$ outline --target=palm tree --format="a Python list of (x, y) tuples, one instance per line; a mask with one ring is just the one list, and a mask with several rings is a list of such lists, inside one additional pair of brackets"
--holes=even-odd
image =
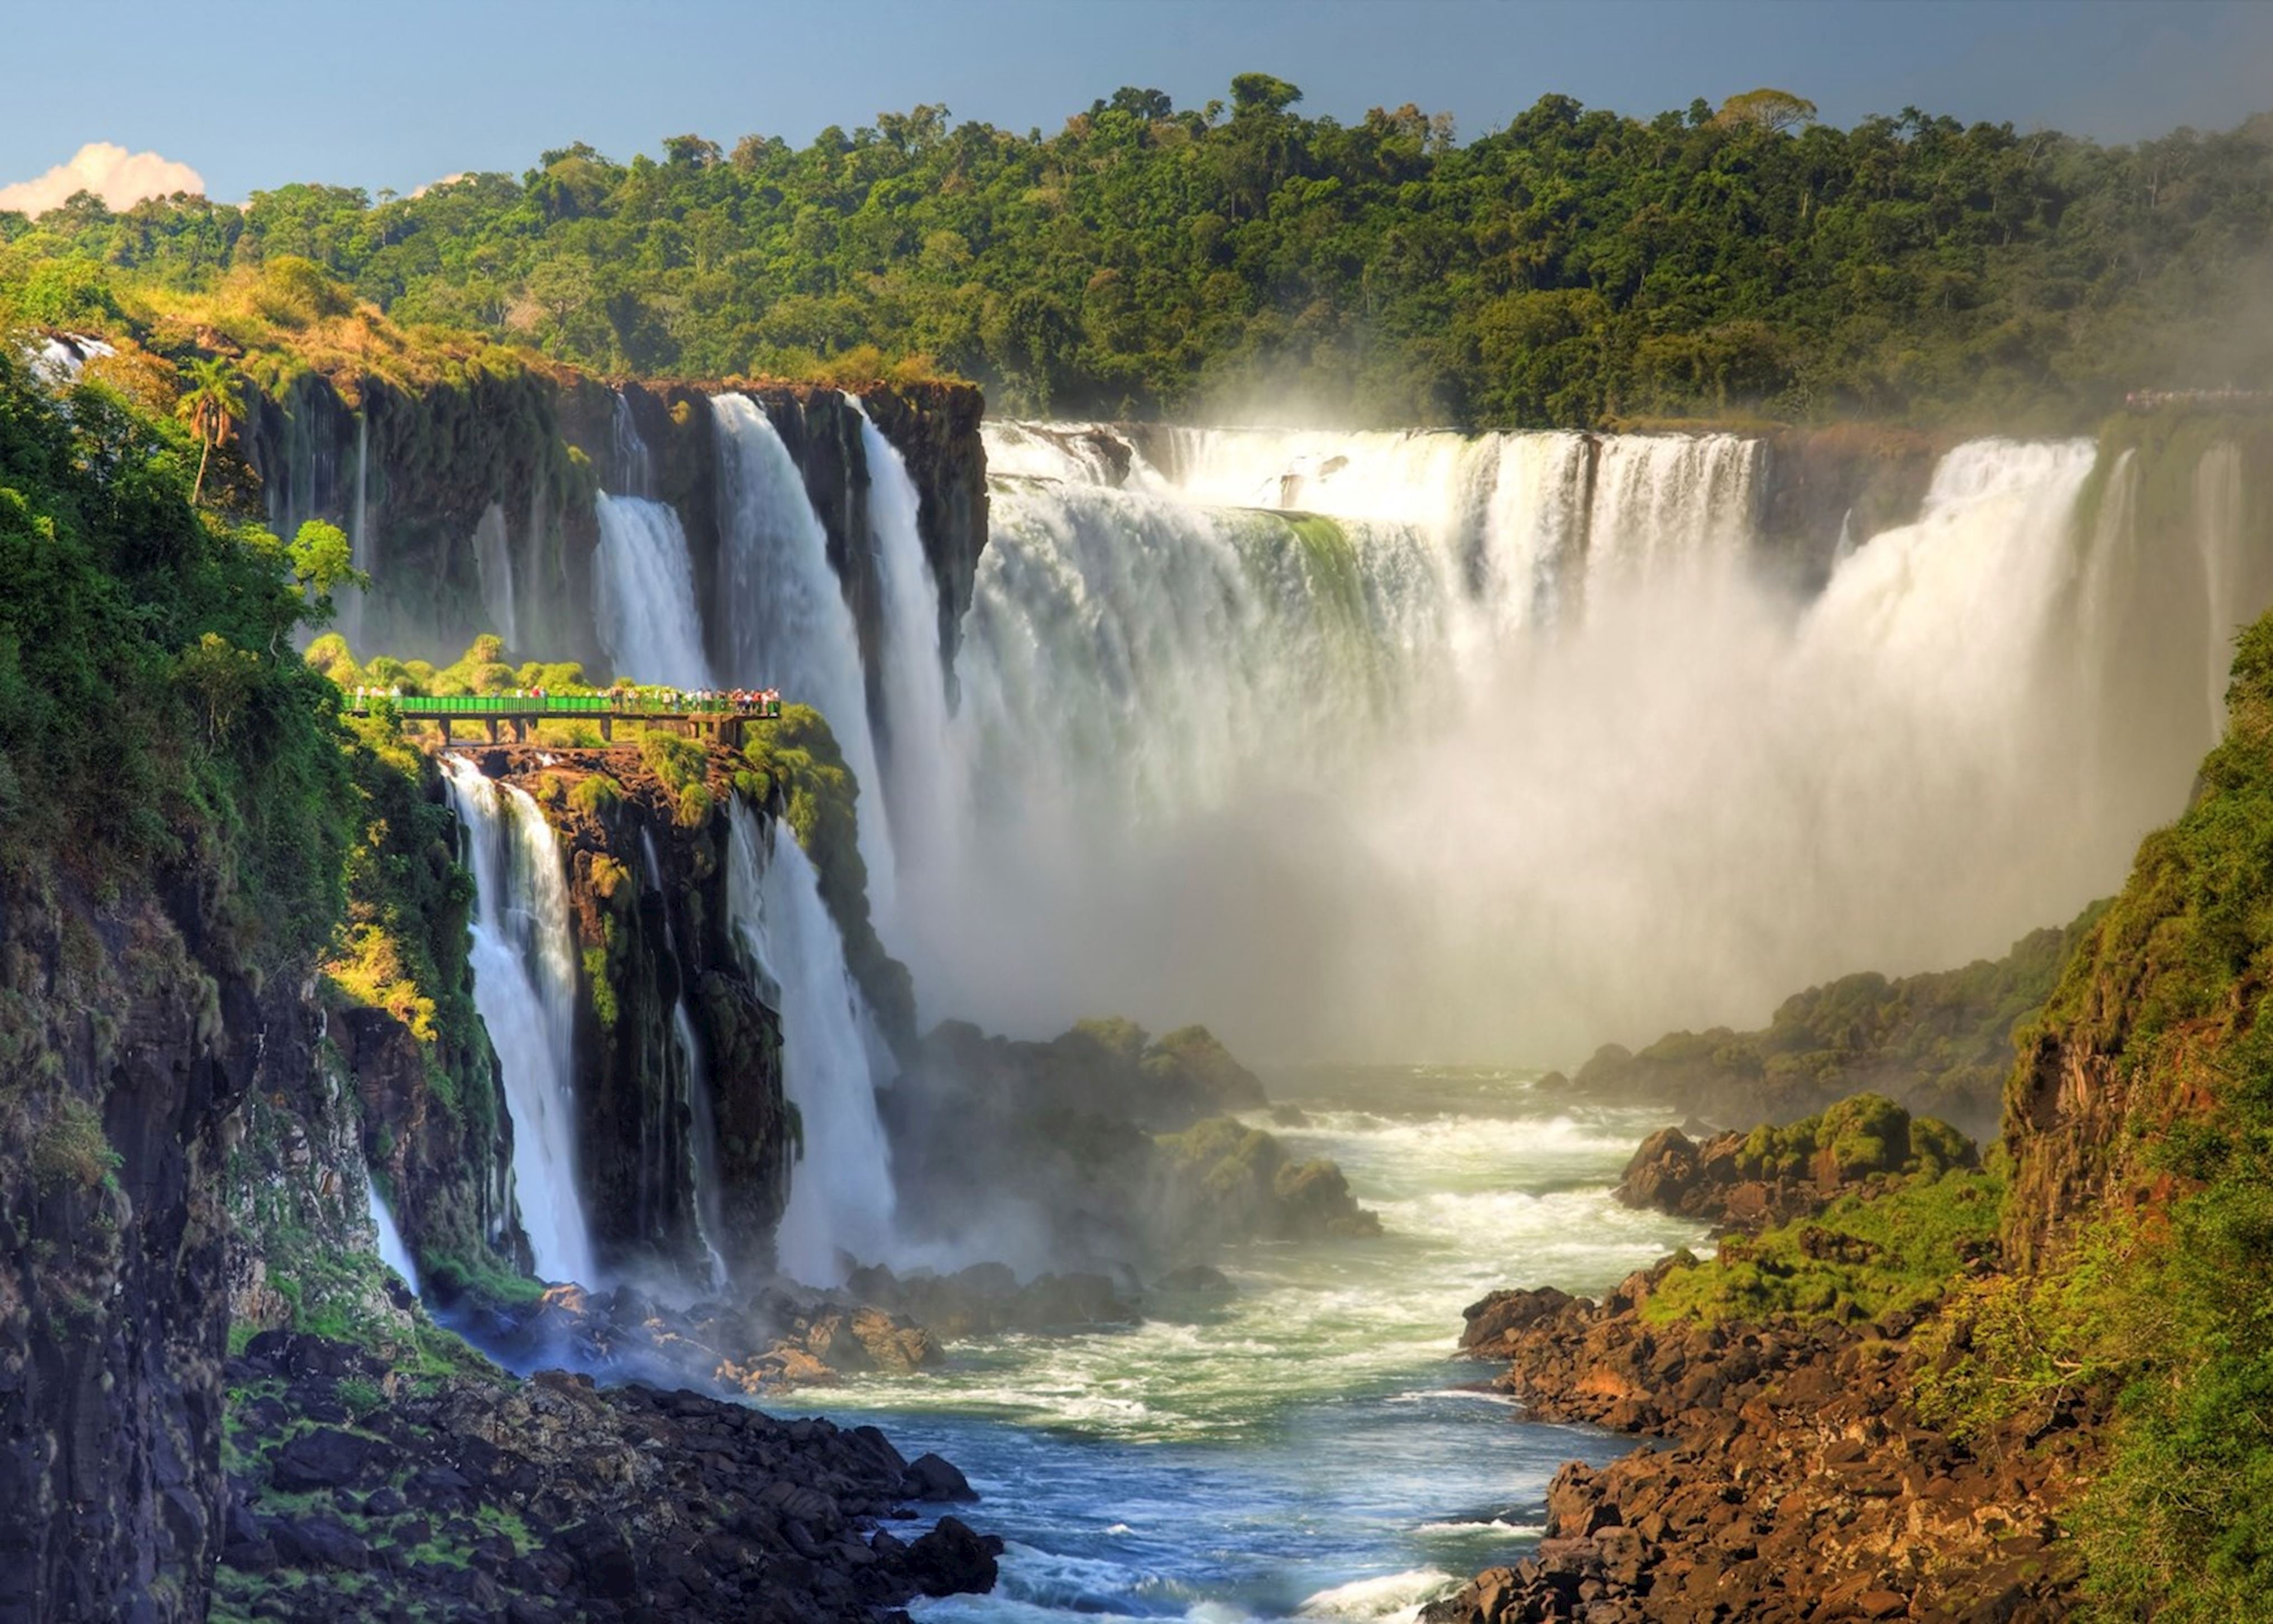
[(193, 505), (199, 500), (211, 451), (215, 444), (225, 443), (244, 409), (241, 380), (231, 371), (226, 360), (217, 357), (198, 357), (187, 363), (191, 385), (176, 402), (176, 415), (190, 425), (201, 439), (201, 455), (192, 494)]

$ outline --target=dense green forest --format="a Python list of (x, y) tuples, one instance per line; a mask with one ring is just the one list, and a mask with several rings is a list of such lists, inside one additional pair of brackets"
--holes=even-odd
[(2273, 209), (2273, 121), (2121, 146), (1906, 111), (1837, 130), (1799, 97), (1765, 90), (1640, 121), (1552, 95), (1473, 141), (1410, 105), (1349, 123), (1299, 115), (1300, 90), (1266, 74), (1242, 74), (1225, 102), (1180, 111), (1159, 91), (1122, 88), (1045, 137), (951, 120), (927, 105), (794, 148), (777, 138), (672, 138), (626, 167), (581, 145), (544, 153), (526, 175), (471, 174), (405, 197), (306, 183), (255, 194), (244, 209), (179, 197), (113, 213), (86, 193), (35, 221), (0, 213), (0, 284), (26, 318), (59, 321), (137, 288), (206, 292), (247, 266), (289, 254), (321, 264), (404, 324), (488, 331), (601, 370), (660, 376), (799, 375), (913, 362), (978, 378), (1007, 409), (1086, 414), (1284, 416), (1305, 410), (1346, 421), (1534, 426), (1744, 411), (1801, 421), (1834, 414), (2027, 427), (2094, 420), (2133, 388), (2264, 383), (2273, 372), (2273, 330), (2257, 301)]

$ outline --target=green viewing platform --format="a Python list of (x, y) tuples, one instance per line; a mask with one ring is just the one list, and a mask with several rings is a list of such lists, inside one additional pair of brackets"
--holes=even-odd
[[(585, 694), (499, 693), (428, 696), (362, 690), (345, 696), (347, 710), (365, 716), (382, 705), (391, 707), (404, 723), (434, 726), (445, 745), (461, 742), (499, 743), (508, 730), (516, 741), (527, 743), (532, 725), (548, 721), (595, 722), (604, 740), (611, 741), (617, 721), (651, 725), (678, 725), (698, 736), (707, 733), (729, 745), (739, 745), (745, 722), (780, 718), (783, 700), (776, 695), (742, 697), (714, 692), (690, 694), (672, 690), (647, 690)], [(478, 730), (477, 739), (459, 740), (455, 730), (462, 726)]]

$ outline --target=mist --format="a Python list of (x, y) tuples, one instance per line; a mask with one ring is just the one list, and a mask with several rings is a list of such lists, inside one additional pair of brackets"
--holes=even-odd
[(2237, 500), (2198, 493), (2194, 518), (2141, 535), (2125, 467), (2097, 472), (2092, 442), (1969, 441), (1943, 458), (1916, 523), (1845, 542), (1820, 595), (1800, 599), (1759, 566), (1762, 446), (1740, 438), (1408, 435), (1177, 430), (1120, 477), (1099, 443), (1007, 424), (990, 430), (994, 528), (957, 670), (956, 853), (910, 874), (889, 938), (913, 967), (926, 1010), (1037, 1036), (1081, 1012), (1121, 1011), (1157, 1025), (1199, 1019), (1248, 1056), (1566, 1064), (1605, 1040), (1646, 1041), (1674, 1025), (1759, 1024), (1788, 993), (1855, 969), (1900, 974), (1986, 957), (2116, 887), (2142, 834), (2177, 812), (2216, 727), (2232, 631), (2267, 589), (2242, 553)]

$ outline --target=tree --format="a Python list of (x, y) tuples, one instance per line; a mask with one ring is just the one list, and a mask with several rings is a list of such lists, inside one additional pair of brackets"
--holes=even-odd
[(213, 446), (226, 442), (244, 409), (242, 382), (221, 357), (197, 357), (189, 361), (190, 386), (176, 401), (176, 413), (200, 438), (201, 454), (191, 497), (192, 504), (199, 502)]
[(1819, 113), (1816, 103), (1791, 93), (1769, 87), (1762, 87), (1726, 99), (1716, 116), (1717, 122), (1729, 125), (1750, 125), (1777, 133), (1815, 120)]
[(1236, 75), (1231, 82), (1234, 116), (1281, 113), (1302, 99), (1302, 92), (1292, 83), (1265, 73), (1251, 72)]
[(207, 632), (177, 657), (176, 672), (181, 681), (203, 702), (206, 710), (207, 743), (216, 744), (259, 678), (259, 660), (252, 652), (236, 647), (218, 632)]
[(311, 601), (305, 617), (311, 625), (326, 624), (334, 615), (333, 592), (342, 584), (368, 589), (370, 576), (354, 566), (349, 538), (336, 527), (318, 519), (303, 522), (287, 550), (296, 581)]

